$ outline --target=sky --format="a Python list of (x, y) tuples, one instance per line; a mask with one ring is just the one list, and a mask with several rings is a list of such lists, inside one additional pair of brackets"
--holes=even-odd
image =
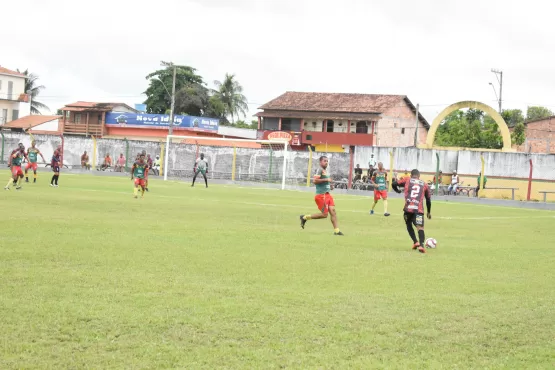
[(162, 60), (195, 67), (210, 87), (228, 73), (235, 74), (249, 102), (249, 115), (255, 114), (259, 106), (287, 91), (333, 92), (407, 95), (413, 103), (420, 103), (423, 115), (430, 121), (449, 104), (464, 100), (477, 100), (498, 108), (491, 82), (499, 89), (492, 67), (504, 71), (503, 108), (525, 109), (529, 105), (544, 105), (555, 111), (555, 33), (552, 19), (555, 3), (535, 0), (522, 1), (472, 0), (461, 1), (429, 0), (376, 1), (372, 0), (184, 0), (100, 0), (90, 3), (61, 0), (27, 0), (24, 5), (13, 0), (2, 5), (2, 24), (2, 43), (0, 65), (12, 69), (27, 69), (40, 76), (40, 82), (46, 87), (38, 100), (49, 106), (53, 113), (67, 103), (79, 101), (142, 103), (148, 82), (144, 76), (158, 68)]

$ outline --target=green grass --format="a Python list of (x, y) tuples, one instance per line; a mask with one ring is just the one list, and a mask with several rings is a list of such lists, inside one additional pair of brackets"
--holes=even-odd
[(334, 237), (329, 220), (309, 221), (306, 230), (299, 229), (298, 214), (316, 211), (311, 193), (217, 186), (190, 188), (186, 183), (151, 181), (151, 192), (142, 200), (132, 199), (131, 182), (126, 178), (62, 175), (59, 189), (48, 188), (49, 173), (42, 173), (38, 185), (26, 185), (22, 191), (0, 192), (0, 368), (208, 368), (402, 368), (555, 368), (555, 213), (541, 211), (437, 202), (433, 206), (434, 219), (426, 222), (427, 235), (438, 239), (438, 248), (423, 256), (413, 251), (402, 220), (400, 200), (390, 200), (391, 217), (369, 216), (370, 197), (336, 195), (336, 203), (343, 237)]

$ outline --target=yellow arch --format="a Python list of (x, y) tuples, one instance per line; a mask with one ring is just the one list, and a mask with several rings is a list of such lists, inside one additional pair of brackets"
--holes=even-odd
[(430, 149), (434, 148), (433, 144), (435, 139), (436, 131), (443, 120), (451, 113), (460, 109), (468, 108), (477, 109), (483, 111), (492, 117), (496, 123), (497, 123), (503, 139), (503, 147), (500, 151), (507, 152), (515, 151), (512, 147), (510, 132), (502, 116), (493, 108), (485, 104), (475, 101), (462, 101), (453, 104), (444, 109), (434, 120), (428, 132), (425, 148)]

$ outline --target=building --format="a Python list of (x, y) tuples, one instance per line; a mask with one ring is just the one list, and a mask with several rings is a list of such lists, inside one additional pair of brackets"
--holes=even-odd
[(122, 103), (104, 103), (79, 101), (74, 103), (65, 105), (62, 109), (63, 117), (61, 120), (61, 129), (64, 134), (70, 134), (90, 136), (90, 135), (99, 136), (103, 136), (107, 134), (106, 124), (106, 114), (113, 111), (122, 112), (136, 113), (137, 111), (126, 104)]
[(14, 131), (23, 131), (35, 134), (61, 134), (60, 125), (60, 119), (63, 116), (53, 115), (30, 115), (9, 122), (2, 127)]
[(25, 89), (26, 76), (23, 74), (0, 66), (0, 125), (3, 125), (11, 121), (16, 120), (21, 116), (25, 116), (30, 114), (29, 96), (26, 94)]
[[(555, 116), (549, 117), (531, 121), (525, 123), (525, 133), (526, 139), (523, 145), (515, 146), (517, 151), (533, 153), (555, 153)], [(511, 133), (515, 128), (510, 128)]]
[[(308, 144), (321, 151), (348, 151), (350, 146), (378, 146), (401, 147), (414, 146), (416, 130), (416, 107), (405, 95), (384, 95), (360, 94), (326, 93), (287, 92), (260, 107), (263, 111), (256, 114), (259, 121), (259, 137), (266, 139), (273, 131), (287, 131), (292, 137), (291, 144), (294, 149), (303, 150)], [(424, 143), (430, 126), (420, 113), (418, 119), (418, 143)]]

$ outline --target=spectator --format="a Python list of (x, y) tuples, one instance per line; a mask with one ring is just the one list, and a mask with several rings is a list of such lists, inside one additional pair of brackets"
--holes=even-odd
[(160, 156), (158, 155), (156, 155), (156, 159), (155, 159), (153, 168), (153, 172), (157, 177), (160, 173)]
[(442, 171), (439, 171), (439, 175), (437, 180), (435, 174), (432, 181), (432, 185), (431, 189), (434, 190), (435, 190), (436, 186), (439, 190), (439, 187), (441, 187), (443, 181), (442, 178)]
[(368, 174), (368, 179), (371, 179), (372, 178), (375, 171), (376, 171), (373, 165), (369, 165)]
[(354, 182), (361, 180), (363, 171), (359, 164), (357, 164), (355, 169), (354, 170), (355, 175)]
[(459, 177), (457, 173), (457, 171), (453, 171), (451, 182), (448, 188), (448, 194), (451, 194), (452, 191), (454, 195), (456, 195), (458, 186), (459, 186)]
[(88, 170), (90, 170), (89, 157), (86, 150), (81, 157), (81, 164), (82, 168), (84, 168)]
[(126, 159), (122, 152), (116, 162), (115, 169), (116, 172), (123, 172), (125, 167)]
[(105, 170), (111, 167), (112, 165), (112, 160), (109, 154), (106, 154), (104, 161), (101, 167), (101, 170)]
[[(475, 192), (476, 197), (478, 197), (478, 193), (480, 189), (481, 175), (481, 171), (477, 179), (477, 186)], [(484, 176), (484, 189), (486, 188), (487, 178), (488, 177)]]
[(370, 167), (374, 168), (376, 167), (377, 161), (376, 161), (374, 153), (371, 153), (369, 163), (368, 163), (369, 165), (369, 169)]

